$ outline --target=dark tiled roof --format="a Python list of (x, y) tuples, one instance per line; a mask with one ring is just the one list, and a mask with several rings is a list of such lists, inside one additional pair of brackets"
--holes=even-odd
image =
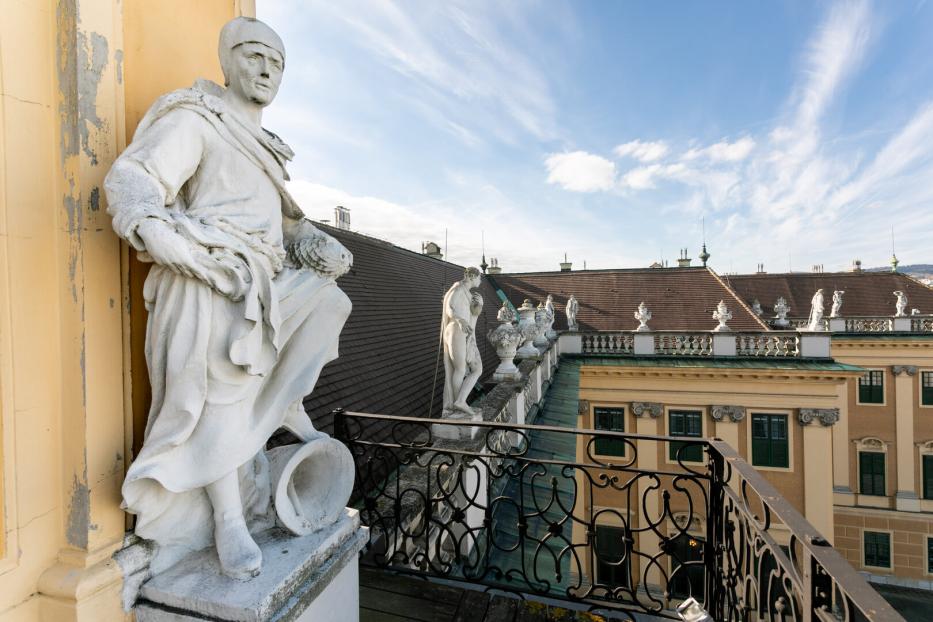
[[(344, 244), (354, 255), (354, 268), (337, 282), (353, 302), (353, 310), (340, 336), (338, 359), (324, 367), (313, 394), (303, 402), (316, 427), (330, 432), (332, 425), (331, 411), (339, 406), (348, 410), (404, 416), (428, 416), (434, 386), (433, 415), (440, 413), (445, 372), (438, 353), (442, 298), (449, 287), (463, 276), (463, 267), (406, 250), (379, 239), (315, 223)], [(477, 337), (484, 364), (484, 380), (491, 376), (499, 360), (485, 336), (495, 324), (500, 301), (484, 277), (480, 290), (484, 300), (484, 310), (477, 323)], [(433, 382), (437, 363), (437, 381)]]
[(633, 316), (640, 302), (644, 301), (653, 315), (649, 325), (653, 330), (711, 330), (718, 324), (711, 316), (720, 300), (724, 300), (734, 316), (728, 325), (735, 330), (761, 330), (765, 328), (752, 313), (712, 271), (701, 267), (688, 268), (672, 268), (501, 274), (491, 277), (514, 305), (519, 306), (526, 297), (536, 303), (545, 299), (549, 293), (553, 295), (558, 316), (555, 328), (566, 329), (565, 304), (571, 293), (577, 298), (580, 306), (577, 318), (581, 330), (633, 330), (639, 325)]
[(793, 273), (722, 276), (750, 306), (755, 299), (759, 300), (766, 317), (774, 317), (773, 307), (778, 297), (784, 297), (791, 309), (788, 317), (805, 318), (809, 315), (811, 298), (819, 287), (823, 289), (826, 314), (831, 309), (833, 290), (844, 290), (842, 316), (893, 316), (895, 309), (895, 290), (904, 291), (908, 298), (908, 309), (917, 308), (923, 313), (933, 313), (933, 290), (904, 274), (888, 272), (840, 272), (836, 273)]

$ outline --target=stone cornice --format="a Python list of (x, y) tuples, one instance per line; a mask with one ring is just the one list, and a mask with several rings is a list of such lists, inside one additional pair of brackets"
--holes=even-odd
[(655, 368), (633, 367), (585, 366), (581, 370), (581, 377), (611, 377), (656, 378), (709, 379), (766, 379), (770, 381), (820, 381), (831, 380), (842, 381), (861, 376), (864, 371), (832, 370), (753, 369), (731, 368)]

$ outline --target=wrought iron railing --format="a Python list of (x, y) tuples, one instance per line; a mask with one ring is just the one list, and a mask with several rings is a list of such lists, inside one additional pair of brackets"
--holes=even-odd
[[(677, 620), (674, 604), (692, 595), (716, 620), (886, 620), (903, 621), (793, 507), (725, 442), (695, 438), (639, 435), (558, 427), (394, 417), (337, 411), (335, 417), (336, 434), (350, 449), (356, 464), (356, 493), (363, 523), (370, 528), (370, 545), (363, 562), (399, 571), (483, 584), (491, 588), (576, 601), (634, 620), (640, 612)], [(472, 440), (452, 441), (436, 437), (437, 425), (472, 428)]]

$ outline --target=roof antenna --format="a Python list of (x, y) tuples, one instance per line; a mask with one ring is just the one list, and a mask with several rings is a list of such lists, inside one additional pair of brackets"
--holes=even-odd
[(445, 228), (445, 240), (443, 258), (446, 261), (448, 254), (448, 230), (449, 229)]
[(486, 261), (485, 254), (484, 230), (481, 230), (482, 259), (480, 265), (481, 270), (485, 274), (487, 271), (488, 265)]
[(890, 263), (892, 272), (898, 272), (898, 267), (899, 261), (896, 256), (895, 249), (894, 232), (894, 228), (892, 225), (891, 231), (892, 253), (892, 257)]
[(699, 258), (701, 260), (703, 267), (706, 267), (710, 256), (709, 251), (708, 253), (705, 240), (705, 216), (701, 217), (702, 237), (702, 249)]

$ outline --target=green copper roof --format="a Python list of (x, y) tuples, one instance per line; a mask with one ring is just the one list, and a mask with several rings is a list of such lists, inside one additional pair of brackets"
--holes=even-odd
[[(575, 503), (575, 486), (572, 471), (565, 475), (559, 466), (531, 462), (521, 476), (506, 479), (505, 488), (493, 496), (522, 503), (527, 528), (524, 537), (519, 534), (516, 509), (511, 502), (496, 503), (493, 519), (494, 541), (508, 548), (515, 547), (514, 551), (505, 551), (495, 548), (490, 551), (489, 565), (503, 570), (524, 568), (526, 577), (534, 579), (536, 567), (539, 578), (551, 581), (550, 591), (556, 595), (563, 594), (571, 584), (570, 569), (570, 556), (566, 553), (556, 560), (544, 551), (539, 552), (538, 542), (544, 541), (546, 549), (558, 553), (571, 542), (573, 527), (563, 508), (573, 508)], [(534, 420), (533, 424), (570, 428), (576, 428), (578, 408), (580, 360), (566, 359), (561, 361), (545, 397), (544, 403)], [(575, 435), (550, 432), (531, 431), (528, 457), (532, 460), (554, 460), (573, 462), (576, 456)], [(515, 589), (522, 589), (521, 580), (501, 581)], [(562, 526), (560, 535), (549, 534), (549, 527), (554, 524)], [(555, 583), (555, 576), (561, 577)]]
[(860, 372), (865, 370), (857, 366), (836, 362), (830, 359), (795, 359), (723, 357), (687, 357), (612, 355), (584, 355), (564, 354), (563, 357), (569, 361), (576, 360), (587, 366), (661, 367), (698, 368), (758, 369), (813, 371), (845, 371)]

